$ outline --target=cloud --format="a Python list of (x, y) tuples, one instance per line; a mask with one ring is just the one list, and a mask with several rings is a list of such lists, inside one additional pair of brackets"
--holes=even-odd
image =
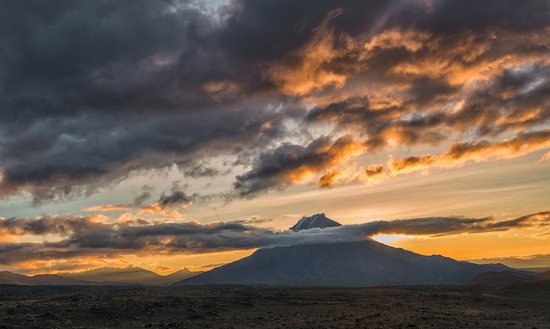
[(82, 210), (89, 212), (109, 212), (116, 211), (135, 212), (139, 215), (147, 213), (151, 213), (158, 216), (171, 217), (177, 217), (180, 215), (178, 210), (189, 207), (193, 203), (193, 199), (201, 197), (198, 195), (194, 195), (190, 196), (180, 189), (183, 187), (177, 182), (173, 185), (168, 192), (162, 193), (157, 201), (149, 204), (144, 204), (145, 201), (151, 197), (152, 187), (145, 185), (142, 192), (134, 198), (134, 201), (130, 204), (107, 204), (89, 207)]
[(8, 27), (2, 33), (0, 47), (5, 50), (0, 68), (0, 105), (3, 109), (0, 131), (2, 142), (0, 196), (8, 196), (21, 193), (30, 193), (36, 203), (53, 199), (86, 195), (96, 192), (99, 187), (112, 186), (133, 173), (152, 169), (162, 170), (178, 164), (188, 176), (217, 175), (217, 170), (185, 167), (190, 160), (209, 158), (223, 151), (232, 155), (245, 145), (251, 148), (268, 142), (282, 130), (275, 119), (282, 116), (267, 109), (257, 110), (258, 104), (252, 99), (227, 101), (220, 105), (202, 85), (211, 85), (213, 81), (230, 81), (239, 85), (240, 65), (230, 64), (233, 56), (225, 46), (215, 43), (222, 28), (209, 17), (190, 6), (178, 5), (171, 1), (151, 2), (139, 0), (118, 2), (102, 1), (79, 5), (63, 0), (46, 7), (38, 0), (28, 7), (13, 3), (0, 4), (1, 19)]
[(541, 212), (507, 220), (497, 221), (490, 217), (482, 218), (441, 217), (434, 217), (386, 221), (377, 221), (359, 225), (361, 231), (370, 236), (376, 234), (392, 234), (421, 235), (438, 236), (468, 233), (484, 233), (498, 231), (505, 231), (515, 229), (535, 227), (542, 227), (550, 225), (550, 212)]
[(340, 173), (337, 169), (332, 169), (324, 174), (319, 178), (318, 183), (320, 187), (329, 187), (335, 183), (337, 178)]
[[(328, 86), (342, 87), (347, 79), (346, 75), (330, 70), (330, 63), (340, 56), (339, 51), (333, 48), (335, 40), (334, 32), (330, 29), (330, 24), (334, 18), (342, 14), (343, 10), (337, 9), (328, 13), (320, 25), (313, 30), (314, 34), (313, 38), (301, 49), (294, 54), (288, 54), (285, 63), (275, 65), (268, 70), (271, 79), (278, 84), (284, 93), (295, 95), (304, 95), (316, 90), (324, 88)], [(295, 64), (290, 66), (288, 62)]]
[[(34, 203), (90, 195), (100, 188), (113, 186), (131, 175), (177, 167), (188, 180), (227, 174), (223, 168), (209, 164), (213, 158), (257, 155), (252, 170), (238, 175), (235, 187), (242, 197), (300, 181), (306, 169), (283, 167), (271, 174), (261, 171), (266, 150), (280, 145), (279, 153), (298, 152), (302, 146), (289, 143), (298, 135), (307, 136), (320, 125), (334, 126), (334, 136), (349, 134), (366, 143), (369, 154), (394, 148), (445, 144), (451, 136), (468, 133), (477, 139), (501, 139), (505, 133), (525, 133), (548, 124), (550, 63), (548, 52), (550, 21), (550, 3), (542, 0), (522, 1), (521, 8), (513, 0), (463, 1), (392, 1), (326, 0), (314, 1), (271, 0), (265, 1), (237, 0), (217, 9), (217, 17), (186, 1), (94, 1), (83, 4), (62, 0), (47, 5), (38, 0), (29, 3), (1, 2), (0, 19), (5, 27), (0, 33), (0, 141), (0, 196), (29, 195)], [(302, 167), (323, 176), (336, 169), (314, 164)], [(332, 184), (327, 175), (320, 185)], [(300, 125), (300, 132), (288, 129)]]
[(185, 207), (189, 206), (192, 202), (190, 197), (186, 195), (183, 191), (174, 191), (170, 194), (163, 194), (159, 199), (158, 203), (162, 208), (175, 207), (175, 206), (180, 207)]
[(328, 243), (361, 240), (377, 234), (397, 234), (435, 236), (495, 232), (532, 228), (548, 227), (550, 223), (550, 212), (541, 212), (507, 220), (498, 221), (492, 218), (435, 217), (379, 221), (322, 229), (313, 229), (299, 232), (281, 231), (253, 226), (251, 222), (242, 221), (201, 224), (197, 222), (120, 222), (110, 223), (93, 217), (47, 216), (34, 219), (26, 218), (0, 218), (0, 228), (5, 234), (17, 237), (28, 235), (38, 236), (57, 235), (60, 239), (40, 243), (12, 242), (0, 243), (0, 264), (9, 265), (33, 261), (68, 260), (73, 258), (111, 256), (130, 254), (134, 255), (188, 253), (200, 253), (229, 250), (248, 249), (308, 243)]
[[(240, 197), (252, 197), (261, 192), (276, 188), (280, 188), (301, 181), (311, 176), (338, 165), (361, 152), (364, 147), (362, 142), (355, 140), (348, 134), (333, 141), (327, 137), (321, 137), (304, 146), (285, 143), (271, 151), (264, 152), (252, 166), (251, 170), (242, 175), (237, 176), (234, 187)], [(324, 181), (320, 180), (321, 186)]]
[(385, 167), (381, 165), (372, 165), (365, 169), (365, 175), (367, 178), (367, 180), (375, 180), (379, 179), (385, 175), (386, 175), (387, 171)]
[(470, 261), (477, 263), (499, 263), (504, 264), (511, 267), (518, 268), (543, 267), (550, 267), (550, 255), (546, 254), (541, 254), (537, 255), (533, 255), (524, 257), (511, 257), (491, 258), (475, 259)]
[(142, 188), (142, 192), (135, 197), (133, 203), (131, 203), (135, 206), (140, 206), (146, 201), (151, 198), (151, 192), (152, 192), (154, 188), (153, 187), (148, 185), (144, 185)]
[(165, 266), (158, 266), (154, 269), (161, 272), (165, 272), (173, 269), (171, 268), (173, 267)]
[(512, 138), (499, 142), (491, 142), (484, 140), (472, 143), (467, 143), (457, 142), (453, 143), (448, 151), (444, 153), (436, 155), (427, 155), (419, 157), (415, 156), (391, 161), (390, 164), (392, 171), (398, 172), (415, 170), (432, 167), (442, 167), (459, 165), (469, 160), (478, 161), (486, 161), (492, 159), (505, 159), (519, 156), (542, 149), (550, 147), (550, 128), (545, 130), (526, 132), (522, 132)]
[(227, 263), (213, 263), (211, 264), (207, 264), (200, 267), (202, 268), (209, 269), (222, 266), (226, 264)]

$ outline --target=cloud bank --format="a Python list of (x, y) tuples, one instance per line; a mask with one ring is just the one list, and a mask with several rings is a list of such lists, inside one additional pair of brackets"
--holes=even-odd
[[(215, 17), (185, 1), (91, 1), (87, 2), (30, 0), (25, 2), (5, 1), (0, 4), (0, 19), (4, 27), (0, 32), (0, 196), (29, 195), (35, 203), (95, 193), (101, 187), (110, 187), (132, 174), (178, 167), (184, 178), (213, 177), (228, 172), (223, 168), (204, 165), (211, 157), (250, 157), (249, 167), (237, 174), (232, 188), (237, 196), (246, 197), (299, 182), (306, 172), (317, 177), (322, 188), (338, 182), (342, 169), (337, 167), (356, 158), (355, 152), (337, 153), (339, 137), (365, 146), (360, 151), (367, 155), (397, 147), (448, 145), (450, 154), (422, 158), (419, 162), (439, 164), (454, 156), (475, 157), (492, 157), (487, 142), (505, 152), (504, 136), (515, 135), (516, 146), (509, 149), (516, 156), (533, 145), (525, 136), (546, 134), (549, 117), (550, 36), (550, 3), (543, 0), (434, 1), (430, 0), (360, 1), (235, 0), (217, 9)], [(310, 135), (318, 125), (330, 125), (334, 136), (329, 139)], [(380, 176), (382, 171), (366, 168), (366, 176)], [(297, 145), (296, 134), (308, 141)], [(270, 167), (267, 158), (280, 162)], [(537, 147), (548, 148), (542, 141)]]
[(379, 221), (322, 229), (314, 229), (297, 232), (276, 230), (254, 226), (258, 220), (226, 222), (203, 224), (196, 222), (158, 222), (143, 220), (132, 220), (109, 222), (99, 216), (82, 217), (76, 216), (47, 216), (36, 218), (0, 218), (0, 231), (2, 235), (15, 238), (26, 236), (56, 236), (55, 240), (38, 243), (17, 242), (16, 240), (0, 243), (0, 265), (18, 265), (26, 262), (66, 260), (77, 258), (102, 257), (130, 254), (145, 255), (154, 254), (158, 255), (187, 254), (259, 248), (310, 243), (329, 243), (362, 240), (378, 234), (397, 234), (435, 236), (482, 233), (546, 227), (550, 225), (550, 212), (541, 212), (512, 219), (499, 221), (492, 218), (436, 217)]

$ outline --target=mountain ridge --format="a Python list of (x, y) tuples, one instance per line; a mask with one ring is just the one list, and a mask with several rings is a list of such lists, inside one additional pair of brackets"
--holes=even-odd
[(7, 271), (0, 271), (0, 284), (31, 285), (145, 285), (147, 286), (152, 285), (157, 286), (168, 285), (186, 279), (204, 272), (192, 272), (185, 268), (171, 274), (164, 276), (148, 270), (139, 267), (117, 268), (99, 268), (81, 272), (58, 274), (40, 274), (31, 276)]
[(536, 300), (547, 302), (550, 298), (550, 271), (546, 271), (533, 276), (530, 276), (521, 280), (508, 284), (497, 291), (497, 294), (507, 297)]
[(288, 229), (297, 232), (302, 230), (306, 230), (314, 228), (319, 228), (321, 229), (331, 227), (337, 227), (343, 225), (331, 219), (326, 217), (324, 213), (320, 213), (310, 216), (305, 216), (300, 219), (296, 224)]
[(229, 284), (246, 285), (303, 286), (378, 286), (436, 284), (466, 284), (476, 276), (489, 271), (517, 270), (505, 267), (492, 265), (482, 265), (466, 262), (461, 262), (441, 255), (424, 256), (399, 248), (391, 247), (370, 239), (360, 241), (327, 243), (321, 244), (306, 244), (259, 249), (250, 256), (174, 284), (177, 285)]

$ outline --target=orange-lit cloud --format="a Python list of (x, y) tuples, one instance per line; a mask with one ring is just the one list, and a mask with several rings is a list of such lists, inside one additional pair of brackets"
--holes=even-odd
[[(45, 14), (37, 11), (11, 22), (0, 47), (10, 53), (0, 85), (13, 85), (14, 90), (25, 90), (25, 94), (5, 92), (0, 99), (6, 112), (1, 132), (3, 160), (0, 164), (0, 196), (30, 195), (34, 204), (93, 194), (108, 186), (115, 186), (128, 178), (177, 167), (187, 180), (230, 175), (246, 176), (246, 168), (219, 163), (215, 166), (203, 166), (216, 158), (236, 158), (239, 165), (254, 163), (253, 157), (284, 143), (317, 139), (320, 135), (351, 135), (367, 143), (369, 155), (378, 152), (402, 152), (406, 148), (448, 146), (451, 139), (467, 137), (474, 142), (484, 139), (501, 140), (510, 134), (545, 128), (549, 121), (550, 33), (546, 5), (539, 1), (522, 2), (521, 12), (512, 2), (480, 5), (467, 2), (400, 1), (398, 5), (387, 2), (350, 2), (326, 1), (320, 4), (277, 2), (258, 4), (245, 1), (224, 13), (223, 24), (199, 11), (172, 11), (165, 2), (132, 7), (145, 21), (127, 20), (128, 6), (114, 1), (111, 9), (126, 26), (115, 26), (112, 31), (99, 28), (103, 24), (87, 24), (95, 27), (81, 30), (63, 18), (73, 9), (61, 5), (51, 19), (52, 24), (67, 24), (66, 29), (48, 29), (40, 25), (46, 20), (31, 19)], [(36, 31), (47, 31), (47, 40), (64, 40), (60, 31), (75, 30), (77, 45), (62, 44), (54, 55), (38, 38), (27, 38), (27, 26), (37, 24)], [(284, 174), (284, 184), (307, 181), (334, 168), (313, 168), (305, 166)], [(68, 59), (62, 49), (87, 49), (86, 40), (98, 40), (97, 48), (126, 45), (106, 52), (88, 53), (89, 61), (76, 56)], [(104, 19), (94, 3), (76, 10), (91, 23)], [(61, 77), (49, 69), (62, 66), (68, 70)], [(121, 206), (113, 205), (94, 209), (127, 211)], [(126, 35), (142, 27), (142, 39)], [(12, 5), (4, 5), (2, 12), (22, 10)], [(183, 31), (178, 37), (166, 35), (167, 30)], [(276, 187), (268, 178), (265, 187)], [(39, 81), (29, 86), (22, 81)], [(237, 192), (244, 198), (251, 194)]]
[(426, 155), (419, 157), (411, 157), (390, 161), (390, 166), (393, 172), (399, 172), (415, 170), (433, 167), (443, 167), (459, 165), (469, 160), (476, 161), (484, 161), (492, 159), (505, 159), (519, 156), (542, 149), (550, 147), (550, 130), (545, 130), (521, 133), (514, 137), (500, 142), (495, 142), (483, 141), (472, 143), (466, 143), (458, 142), (454, 143), (448, 151), (442, 154), (432, 155)]
[[(336, 170), (335, 167), (362, 153), (365, 148), (365, 144), (349, 135), (345, 135), (332, 142), (330, 138), (324, 137), (318, 138), (306, 146), (295, 145), (286, 143), (271, 151), (262, 153), (251, 170), (243, 175), (237, 176), (234, 186), (240, 196), (253, 197), (258, 193), (267, 191), (274, 188), (280, 188), (286, 185), (298, 183), (310, 177), (326, 170)], [(318, 183), (333, 183), (339, 174), (333, 171), (331, 175), (326, 176)]]
[(302, 49), (293, 54), (288, 55), (298, 62), (298, 65), (292, 65), (285, 63), (273, 65), (268, 72), (271, 79), (280, 86), (285, 93), (295, 95), (304, 95), (315, 90), (324, 88), (328, 86), (342, 87), (346, 80), (346, 75), (339, 73), (332, 69), (331, 62), (335, 60), (340, 56), (340, 52), (334, 48), (335, 37), (333, 32), (330, 27), (331, 20), (343, 12), (340, 10), (335, 10), (326, 17), (319, 27), (314, 30), (314, 36), (310, 42)]
[(368, 180), (374, 180), (379, 179), (385, 175), (386, 175), (386, 170), (384, 166), (380, 165), (372, 165), (365, 169), (365, 176), (366, 176)]
[(87, 207), (81, 210), (88, 212), (101, 212), (122, 211), (127, 211), (131, 210), (135, 208), (133, 205), (111, 204), (107, 204), (103, 205), (99, 205), (95, 206)]
[(318, 183), (320, 187), (329, 187), (333, 185), (335, 183), (338, 176), (340, 172), (336, 169), (332, 169), (324, 174), (319, 178)]

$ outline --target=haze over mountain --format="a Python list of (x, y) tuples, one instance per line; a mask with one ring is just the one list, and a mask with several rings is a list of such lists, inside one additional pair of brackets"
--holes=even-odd
[(194, 272), (184, 269), (165, 276), (156, 273), (142, 268), (133, 267), (127, 268), (100, 268), (88, 271), (76, 273), (58, 274), (42, 274), (31, 276), (5, 271), (0, 272), (0, 284), (33, 285), (168, 285), (194, 276), (203, 272)]

